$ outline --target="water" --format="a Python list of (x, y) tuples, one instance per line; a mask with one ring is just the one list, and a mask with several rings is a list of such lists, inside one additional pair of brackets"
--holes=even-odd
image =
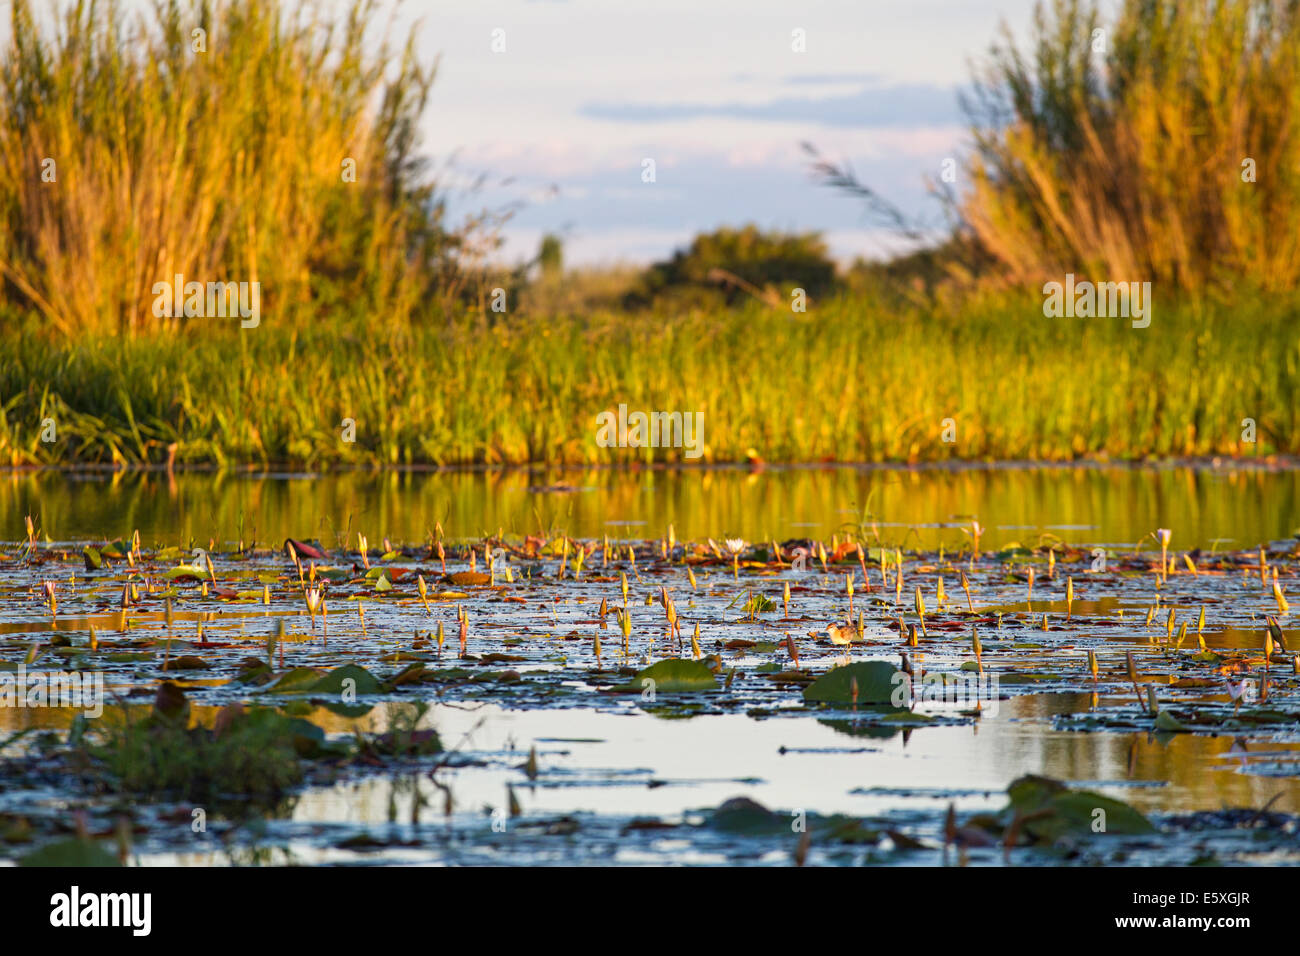
[(883, 540), (912, 546), (957, 548), (965, 539), (959, 528), (975, 517), (987, 528), (984, 546), (1001, 547), (1015, 540), (1032, 545), (1048, 534), (1069, 542), (1130, 546), (1157, 527), (1174, 528), (1177, 548), (1247, 547), (1292, 536), (1300, 527), (1300, 471), (1257, 466), (978, 467), (865, 469), (838, 467), (618, 471), (609, 469), (574, 471), (347, 472), (328, 475), (182, 472), (0, 473), (0, 538), (21, 539), (25, 514), (39, 515), (45, 532), (54, 540), (102, 539), (140, 532), (145, 542), (179, 543), (217, 541), (280, 544), (288, 536), (333, 544), (349, 531), (361, 530), (372, 540), (422, 542), (439, 521), (450, 538), (475, 538), (502, 529), (510, 535), (552, 530), (583, 538), (657, 538), (671, 522), (679, 538), (740, 536), (752, 541), (830, 535), (854, 528), (875, 528)]
[[(1259, 674), (1261, 629), (1276, 600), (1250, 568), (1259, 542), (1274, 542), (1270, 561), (1294, 601), (1298, 566), (1292, 555), (1300, 472), (1269, 468), (1112, 467), (307, 475), (10, 473), (0, 478), (0, 677), (30, 656), (33, 672), (78, 668), (103, 673), (109, 689), (142, 716), (163, 676), (180, 681), (193, 704), (194, 720), (211, 727), (221, 706), (234, 700), (284, 702), (232, 681), (246, 658), (262, 656), (278, 621), (289, 624), (278, 671), (359, 663), (378, 677), (417, 661), (466, 676), (404, 686), (366, 701), (373, 709), (359, 719), (297, 706), (336, 740), (384, 731), (418, 700), (432, 704), (419, 726), (434, 728), (455, 755), (315, 769), (307, 786), (268, 821), (241, 828), (214, 816), (211, 832), (190, 833), (187, 805), (136, 806), (134, 857), (142, 864), (222, 865), (231, 862), (788, 863), (797, 843), (784, 822), (773, 832), (736, 834), (714, 826), (712, 813), (735, 797), (759, 801), (783, 821), (803, 813), (860, 819), (877, 837), (814, 843), (809, 859), (826, 863), (934, 863), (941, 852), (946, 808), (963, 815), (998, 812), (1015, 777), (1042, 774), (1091, 789), (1145, 812), (1164, 830), (1161, 838), (1123, 846), (1123, 860), (1175, 864), (1214, 854), (1218, 860), (1299, 862), (1300, 684), (1283, 657), (1271, 664), (1270, 713), (1257, 724), (1237, 723), (1221, 673), (1194, 660), (1196, 612), (1205, 607), (1207, 645), (1246, 675)], [(846, 661), (845, 652), (814, 632), (845, 618), (844, 575), (854, 573), (865, 638), (851, 659), (897, 662), (905, 652), (926, 672), (959, 673), (973, 665), (971, 627), (981, 630), (985, 666), (1004, 679), (978, 720), (924, 704), (916, 710), (938, 719), (893, 724), (856, 707), (805, 708), (798, 687), (772, 682), (764, 675), (791, 667), (783, 639), (799, 640), (801, 666), (819, 675)], [(511, 557), (519, 578), (423, 607), (412, 583), (417, 570), (434, 583), (440, 570), (423, 541), (438, 522), (449, 540), (476, 541), (498, 529), (518, 548), (524, 534), (639, 543), (634, 566), (623, 547), (607, 568), (594, 552), (582, 580), (558, 579), (559, 556)], [(658, 561), (659, 535), (672, 523), (678, 541), (771, 540), (852, 535), (908, 549), (902, 602), (868, 569), (873, 586), (865, 589), (851, 556), (829, 572), (713, 561), (701, 546), (693, 589), (678, 558)], [(29, 768), (0, 786), (0, 860), (23, 849), (3, 837), (15, 819), (59, 828), (73, 807), (91, 814), (92, 832), (111, 832), (114, 803)], [(628, 674), (668, 654), (690, 657), (690, 627), (735, 685), (711, 694), (667, 698), (650, 707), (635, 694), (609, 694)], [(129, 537), (138, 528), (144, 548), (215, 543), (213, 593), (191, 582), (163, 589), (176, 558), (85, 571), (77, 542)], [(328, 628), (310, 620), (295, 570), (277, 548), (285, 537), (316, 538), (331, 553), (324, 563), (351, 572), (327, 586)], [(1154, 733), (1151, 718), (1135, 705), (1124, 656), (1133, 653), (1141, 683), (1156, 686), (1161, 706), (1185, 720), (1210, 716), (1194, 733)], [(354, 534), (415, 549), (381, 562), (395, 576), (391, 593), (362, 580)], [(32, 727), (66, 732), (74, 711), (0, 706), (0, 737)], [(596, 608), (620, 603), (618, 572), (630, 580), (634, 627), (628, 658), (614, 620), (598, 631)], [(663, 609), (646, 605), (665, 586), (676, 602), (689, 639), (675, 651), (664, 638)], [(1178, 572), (1160, 586), (1150, 570), (1156, 527), (1170, 528)], [(748, 619), (736, 598), (762, 592), (779, 603), (783, 581), (795, 588), (791, 620), (780, 609)], [(911, 589), (921, 587), (930, 630), (909, 649), (892, 626), (900, 614), (915, 622)], [(1263, 833), (1217, 816), (1224, 807), (1293, 815)], [(455, 606), (470, 614), (469, 656), (509, 653), (506, 662), (457, 662)], [(33, 563), (16, 560), (28, 513), (52, 542)], [(1041, 554), (997, 558), (991, 552), (1063, 541), (1077, 550), (1060, 552), (1054, 577)], [(1175, 651), (1159, 646), (1169, 608), (1193, 627), (1189, 645)], [(962, 530), (976, 517), (985, 527), (980, 561)], [(1115, 845), (1084, 849), (1079, 862), (1114, 862)], [(163, 662), (199, 656), (208, 669), (163, 672)], [(137, 583), (128, 629), (118, 607), (124, 584)], [(905, 853), (880, 834), (895, 830), (926, 845)], [(441, 655), (426, 636), (443, 621), (449, 640)], [(957, 583), (960, 570), (971, 578), (975, 616)], [(1001, 850), (974, 850), (973, 863), (999, 863)], [(1288, 647), (1300, 646), (1300, 632), (1280, 615)], [(1076, 599), (1066, 621), (1065, 578), (1074, 577)], [(540, 773), (530, 780), (521, 769), (532, 747)], [(1091, 549), (1107, 547), (1108, 568), (1097, 572)], [(43, 582), (53, 581), (58, 614), (43, 599)], [(1162, 615), (1148, 628), (1145, 613), (1159, 595)], [(1087, 652), (1100, 659), (1100, 678), (1087, 676)], [(936, 578), (946, 580), (948, 603), (937, 607)], [(32, 736), (8, 749), (8, 757), (35, 746)], [(1044, 862), (1029, 849), (1012, 857), (1022, 863)], [(505, 818), (508, 787), (521, 813)], [(1180, 566), (1194, 548), (1197, 574)], [(1031, 600), (1024, 570), (1038, 571)], [(467, 565), (454, 547), (449, 570)]]

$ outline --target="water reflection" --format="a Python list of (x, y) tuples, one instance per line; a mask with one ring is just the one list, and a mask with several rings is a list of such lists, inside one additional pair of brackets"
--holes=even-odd
[(1293, 535), (1300, 495), (1300, 469), (1115, 466), (871, 469), (845, 467), (768, 469), (495, 471), (489, 472), (353, 472), (323, 476), (298, 475), (14, 472), (0, 475), (0, 537), (12, 541), (24, 536), (24, 515), (39, 515), (44, 531), (56, 540), (126, 536), (138, 528), (146, 542), (206, 541), (279, 543), (288, 536), (335, 542), (351, 530), (407, 542), (422, 541), (439, 521), (451, 537), (474, 537), (501, 529), (513, 534), (549, 529), (584, 537), (656, 537), (672, 522), (679, 537), (738, 535), (750, 540), (831, 534), (864, 524), (886, 542), (958, 547), (965, 538), (957, 527), (976, 515), (986, 528), (985, 547), (1035, 541), (1046, 532), (1074, 543), (1131, 544), (1158, 526), (1174, 529), (1174, 548), (1248, 547)]

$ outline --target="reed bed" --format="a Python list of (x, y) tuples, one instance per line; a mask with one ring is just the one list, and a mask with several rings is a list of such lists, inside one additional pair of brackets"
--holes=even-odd
[[(1294, 337), (1296, 302), (1277, 299), (1242, 305), (1157, 306), (1150, 328), (1134, 330), (1126, 319), (1048, 319), (1038, 298), (978, 297), (945, 308), (899, 305), (846, 295), (802, 316), (753, 307), (679, 314), (603, 312), (584, 317), (512, 318), (492, 325), (471, 317), (436, 327), (353, 319), (301, 330), (267, 317), (258, 329), (240, 330), (237, 323), (199, 319), (187, 336), (135, 339), (104, 335), (56, 343), (36, 331), (8, 336), (0, 372), (0, 460), (10, 463), (175, 462), (334, 464), (622, 463), (683, 460), (683, 448), (601, 448), (596, 443), (596, 415), (624, 403), (630, 410), (703, 412), (703, 461), (892, 461), (1287, 454), (1300, 452), (1296, 396), (1300, 388), (1300, 341)], [(49, 418), (57, 425), (57, 442), (41, 442), (41, 425)], [(1242, 441), (1247, 417), (1254, 420), (1257, 442)], [(355, 421), (355, 442), (344, 442), (344, 418)]]
[(8, 46), (0, 54), (0, 303), (38, 314), (48, 330), (67, 336), (87, 334), (179, 333), (179, 323), (157, 319), (155, 285), (181, 275), (188, 281), (257, 283), (265, 292), (260, 305), (305, 324), (339, 301), (399, 318), (432, 299), (460, 294), (465, 278), (448, 279), (468, 237), (442, 228), (443, 207), (424, 171), (416, 132), (434, 73), (415, 56), (414, 35), (396, 47), (385, 39), (373, 0), (352, 0), (342, 9), (315, 1), (299, 7), (272, 0), (178, 0), (133, 11), (112, 2), (58, 4), (54, 28), (34, 15), (29, 0), (12, 0)]
[(976, 88), (968, 100), (976, 146), (970, 181), (957, 203), (960, 218), (1013, 283), (1042, 283), (1070, 271), (1112, 280), (1139, 281), (1194, 290), (1210, 286), (1292, 291), (1300, 281), (1300, 165), (1295, 162), (1300, 108), (1300, 7), (1286, 0), (1123, 0), (1106, 19), (1092, 0), (1054, 0), (1037, 8), (1027, 45), (1019, 45), (1008, 28), (977, 75)]

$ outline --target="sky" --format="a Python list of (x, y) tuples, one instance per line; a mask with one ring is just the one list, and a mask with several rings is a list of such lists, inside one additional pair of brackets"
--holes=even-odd
[[(1033, 0), (828, 0), (800, 3), (783, 0), (441, 0), (402, 7), (398, 30), (415, 29), (421, 52), (440, 61), (425, 125), (424, 146), (456, 191), (455, 210), (522, 203), (505, 231), (507, 258), (529, 257), (547, 231), (563, 235), (567, 265), (642, 263), (665, 257), (700, 231), (753, 222), (764, 228), (822, 232), (837, 259), (883, 256), (898, 247), (897, 239), (865, 218), (861, 204), (814, 181), (801, 142), (812, 142), (826, 158), (848, 162), (862, 180), (909, 213), (937, 221), (940, 209), (926, 194), (925, 177), (937, 178), (943, 159), (960, 155), (966, 136), (956, 91), (970, 80), (970, 64), (984, 57), (1004, 18), (1022, 36)], [(468, 196), (463, 187), (483, 173), (489, 185)], [(645, 159), (654, 159), (655, 182), (642, 182)], [(794, 30), (803, 30), (804, 50), (796, 52)]]
[[(422, 60), (439, 65), (424, 123), (422, 144), (456, 218), (488, 208), (518, 207), (504, 230), (503, 259), (517, 261), (534, 256), (543, 234), (560, 234), (568, 265), (642, 264), (665, 258), (699, 232), (749, 223), (787, 232), (821, 232), (837, 260), (884, 256), (903, 247), (898, 237), (868, 220), (860, 203), (815, 181), (802, 142), (812, 143), (827, 159), (848, 164), (861, 179), (911, 216), (941, 222), (940, 207), (926, 192), (926, 177), (936, 179), (945, 158), (960, 158), (967, 139), (957, 95), (1005, 22), (1023, 39), (1035, 0), (381, 0), (379, 30), (398, 42), (413, 34)], [(124, 0), (123, 10), (141, 13), (153, 0)], [(654, 160), (654, 182), (642, 181), (646, 160)], [(343, 8), (347, 0), (321, 0), (327, 7)]]

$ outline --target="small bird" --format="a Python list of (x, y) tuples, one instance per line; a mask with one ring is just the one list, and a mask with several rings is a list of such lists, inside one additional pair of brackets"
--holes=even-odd
[(832, 644), (843, 646), (851, 645), (857, 638), (856, 628), (852, 624), (838, 623), (827, 625), (826, 632)]

